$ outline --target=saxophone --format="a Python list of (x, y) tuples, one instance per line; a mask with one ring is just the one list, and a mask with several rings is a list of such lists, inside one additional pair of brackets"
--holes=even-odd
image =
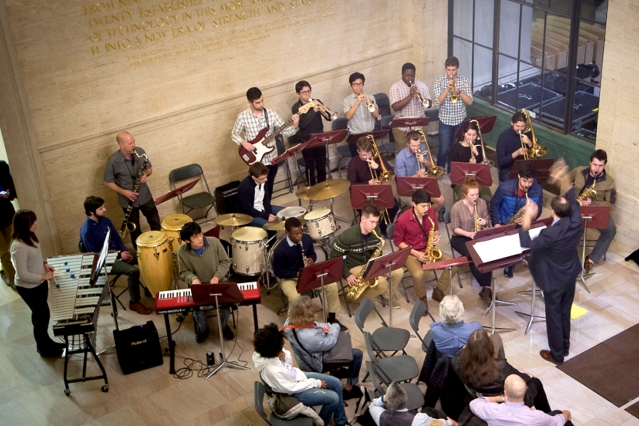
[(527, 188), (524, 190), (526, 201), (522, 207), (513, 215), (507, 223), (508, 224), (515, 224), (516, 221), (523, 216), (525, 208), (529, 200), (528, 195), (528, 190)]
[[(121, 238), (124, 238), (128, 232), (132, 232), (136, 230), (136, 224), (129, 222), (130, 215), (132, 211), (134, 203), (133, 201), (129, 201), (129, 204), (125, 213), (125, 216), (119, 233), (120, 233)], [(137, 194), (141, 185), (141, 179), (145, 171), (146, 166), (148, 163), (148, 156), (145, 154), (139, 155), (134, 148), (133, 153), (137, 158), (144, 158), (144, 161), (134, 183), (132, 191)]]
[(590, 187), (586, 187), (582, 192), (577, 198), (578, 204), (582, 205), (585, 200), (588, 199), (594, 200), (597, 196), (597, 192), (594, 188), (597, 180), (597, 175), (595, 175), (594, 178), (592, 185)]
[[(346, 297), (352, 300), (356, 300), (369, 288), (373, 288), (377, 287), (379, 283), (379, 279), (377, 278), (368, 281), (362, 280), (366, 269), (364, 267), (356, 277), (357, 283), (352, 286), (348, 286), (347, 290)], [(379, 257), (382, 253), (385, 242), (385, 240), (381, 237), (373, 230), (372, 232), (380, 241), (379, 245), (376, 249), (371, 258)]]
[(435, 226), (433, 220), (427, 214), (426, 216), (429, 220), (431, 224), (428, 237), (427, 246), (425, 250), (425, 255), (427, 258), (427, 263), (432, 263), (438, 260), (442, 257), (442, 253), (440, 249), (434, 245), (434, 228)]
[(482, 230), (482, 226), (479, 223), (479, 218), (477, 210), (477, 205), (476, 201), (473, 202), (474, 206), (473, 208), (474, 226), (474, 231), (477, 232)]

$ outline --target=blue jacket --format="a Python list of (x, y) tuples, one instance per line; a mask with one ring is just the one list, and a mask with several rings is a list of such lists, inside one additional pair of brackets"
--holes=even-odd
[[(515, 213), (521, 209), (525, 204), (525, 197), (518, 197), (518, 179), (516, 178), (501, 183), (492, 198), (490, 208), (491, 221), (493, 226), (497, 224), (506, 224)], [(538, 207), (537, 219), (541, 215), (543, 206), (543, 189), (535, 178), (528, 192), (528, 196), (532, 201), (537, 203)]]

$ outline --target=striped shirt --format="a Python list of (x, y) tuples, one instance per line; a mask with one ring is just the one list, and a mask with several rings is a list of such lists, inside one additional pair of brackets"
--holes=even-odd
[[(439, 104), (439, 120), (443, 123), (451, 126), (460, 124), (466, 118), (466, 105), (460, 97), (459, 101), (455, 103), (450, 102), (450, 92), (449, 92), (443, 102)], [(459, 91), (461, 91), (472, 99), (472, 91), (469, 80), (466, 78), (458, 75), (455, 81), (455, 85)], [(442, 76), (437, 79), (434, 86), (435, 95), (437, 99), (448, 87), (448, 80), (446, 76)]]
[[(232, 140), (240, 146), (242, 140), (251, 141), (255, 138), (262, 129), (269, 127), (269, 129), (265, 136), (269, 136), (275, 129), (285, 124), (283, 120), (275, 110), (266, 109), (268, 116), (268, 122), (267, 124), (264, 112), (258, 118), (250, 108), (239, 113), (231, 133)], [(266, 165), (271, 165), (271, 161), (278, 155), (276, 149), (264, 155), (261, 162)], [(287, 136), (293, 136), (298, 130), (293, 127), (288, 127), (281, 133)], [(266, 145), (270, 147), (275, 147), (275, 138)], [(244, 137), (241, 136), (243, 131)]]

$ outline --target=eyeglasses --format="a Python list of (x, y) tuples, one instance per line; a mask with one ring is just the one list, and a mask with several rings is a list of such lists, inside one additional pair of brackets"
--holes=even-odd
[(353, 83), (350, 85), (355, 86), (362, 86), (365, 84), (363, 83)]
[(299, 93), (304, 95), (312, 93), (311, 92), (311, 90), (307, 90), (309, 91), (300, 91)]

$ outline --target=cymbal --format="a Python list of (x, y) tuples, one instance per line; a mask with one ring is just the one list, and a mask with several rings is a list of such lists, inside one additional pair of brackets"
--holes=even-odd
[(241, 226), (246, 225), (252, 222), (253, 218), (249, 215), (238, 213), (230, 213), (228, 214), (220, 215), (215, 218), (214, 221), (216, 224), (224, 226)]
[(298, 189), (295, 194), (298, 199), (305, 200), (310, 201), (310, 200), (306, 194), (307, 194), (307, 191), (312, 187), (303, 187), (299, 189)]
[(347, 191), (351, 185), (350, 181), (342, 179), (331, 179), (317, 184), (308, 189), (306, 195), (310, 200), (317, 201), (325, 200), (337, 197)]

